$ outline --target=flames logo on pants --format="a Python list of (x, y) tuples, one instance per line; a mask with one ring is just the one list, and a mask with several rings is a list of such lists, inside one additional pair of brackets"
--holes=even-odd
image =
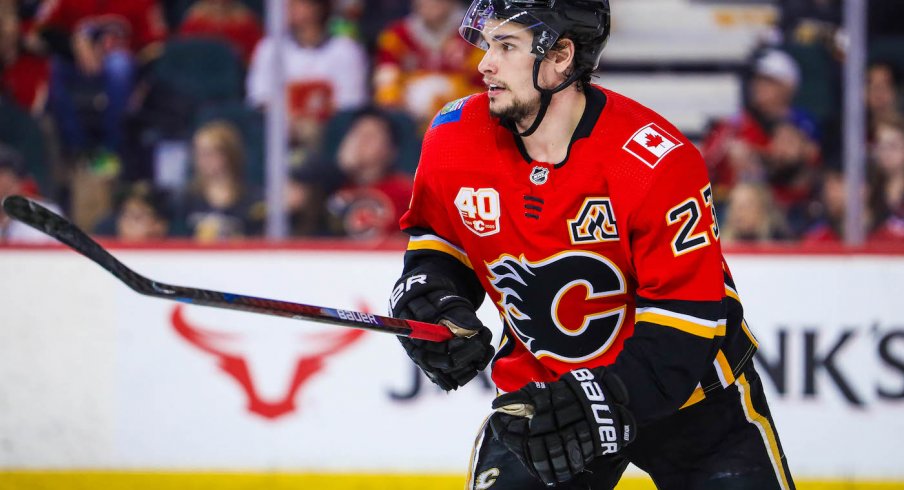
[(506, 254), (488, 266), (491, 284), (501, 296), (497, 304), (504, 319), (525, 346), (538, 358), (548, 356), (564, 362), (583, 362), (597, 357), (608, 349), (622, 327), (625, 316), (625, 279), (619, 268), (604, 256), (584, 251), (567, 251), (537, 262), (529, 262), (523, 255), (519, 258)]

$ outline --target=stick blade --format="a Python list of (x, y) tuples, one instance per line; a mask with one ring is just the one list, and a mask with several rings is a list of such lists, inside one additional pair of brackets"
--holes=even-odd
[(12, 195), (5, 198), (2, 203), (3, 211), (10, 217), (28, 225), (48, 235), (56, 238), (61, 219), (59, 216), (34, 201), (18, 195)]

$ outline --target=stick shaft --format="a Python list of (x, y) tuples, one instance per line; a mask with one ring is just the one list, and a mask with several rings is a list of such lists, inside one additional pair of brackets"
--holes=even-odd
[(310, 305), (224, 292), (160, 283), (139, 274), (126, 266), (80, 229), (64, 218), (35, 202), (20, 196), (10, 196), (3, 200), (3, 209), (9, 216), (46, 234), (85, 256), (105, 269), (125, 284), (140, 294), (198, 305), (243, 311), (274, 316), (325, 323), (438, 342), (450, 339), (454, 335), (444, 326), (421, 322), (404, 320), (361, 312)]

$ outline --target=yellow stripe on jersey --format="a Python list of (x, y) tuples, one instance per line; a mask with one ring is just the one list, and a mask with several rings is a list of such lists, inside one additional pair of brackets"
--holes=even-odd
[(457, 259), (469, 268), (473, 269), (471, 262), (464, 251), (448, 242), (434, 235), (421, 235), (423, 236), (411, 237), (408, 244), (407, 249), (411, 251), (418, 250), (432, 250), (445, 253)]
[(741, 324), (742, 329), (756, 349), (760, 349), (759, 348), (758, 342), (750, 330), (746, 322), (743, 318)]
[(679, 409), (683, 409), (695, 404), (705, 399), (705, 392), (699, 384), (698, 385), (693, 392), (689, 398)]
[(730, 287), (726, 284), (725, 287), (725, 295), (732, 298), (740, 303), (741, 302), (738, 294), (734, 289)]
[(723, 387), (727, 388), (727, 387), (736, 381), (731, 368), (721, 348), (717, 353), (714, 362), (714, 366)]
[(757, 427), (763, 438), (767, 449), (769, 459), (771, 461), (782, 490), (787, 490), (790, 488), (786, 477), (782, 460), (782, 456), (780, 452), (774, 430), (767, 418), (757, 412), (753, 406), (749, 383), (746, 378), (746, 375), (742, 374), (737, 380), (737, 384), (742, 398), (742, 406), (746, 419)]
[(726, 321), (722, 319), (716, 322), (681, 314), (658, 308), (638, 308), (635, 317), (635, 322), (648, 322), (677, 329), (691, 334), (705, 338), (712, 339), (717, 336), (724, 336), (726, 331)]

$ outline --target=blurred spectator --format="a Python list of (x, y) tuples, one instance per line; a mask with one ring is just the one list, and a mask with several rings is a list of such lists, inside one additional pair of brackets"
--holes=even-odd
[(103, 221), (94, 229), (94, 234), (99, 235), (114, 236), (121, 241), (134, 243), (160, 240), (168, 236), (171, 218), (168, 194), (156, 189), (147, 180), (133, 183), (126, 184), (116, 195), (113, 215)]
[(159, 240), (164, 238), (168, 235), (169, 223), (168, 214), (164, 195), (155, 191), (146, 183), (133, 184), (131, 191), (122, 199), (117, 207), (116, 228), (116, 235), (118, 239), (127, 242), (139, 242)]
[(343, 235), (355, 238), (371, 238), (395, 235), (400, 233), (398, 222), (408, 207), (412, 190), (412, 176), (398, 170), (397, 161), (399, 142), (399, 133), (392, 119), (384, 112), (378, 109), (364, 108), (356, 115), (340, 145), (337, 157), (337, 164), (344, 177), (344, 185), (328, 198), (328, 211), (340, 222)]
[(904, 240), (904, 121), (899, 117), (881, 120), (877, 123), (873, 155), (874, 166), (871, 192), (872, 196), (871, 201), (878, 227), (872, 237), (875, 240)]
[(483, 53), (466, 42), (457, 32), (463, 13), (459, 0), (413, 0), (413, 10), (410, 15), (390, 25), (378, 38), (374, 72), (375, 102), (381, 106), (403, 109), (421, 123), (427, 123), (445, 103), (480, 90), (483, 86), (482, 77), (477, 68)]
[[(35, 189), (33, 185), (29, 185), (29, 181), (22, 156), (15, 150), (5, 145), (0, 144), (0, 201), (10, 195), (22, 195), (35, 200), (55, 212), (61, 212), (58, 207), (45, 201), (35, 194)], [(52, 243), (54, 239), (21, 222), (11, 219), (0, 207), (0, 243)]]
[(362, 39), (369, 53), (373, 53), (379, 36), (388, 24), (407, 15), (411, 12), (411, 0), (348, 0), (353, 5), (345, 10), (351, 12), (358, 11), (357, 15), (352, 16), (356, 21), (360, 38)]
[(875, 140), (875, 128), (878, 120), (889, 119), (901, 116), (901, 99), (900, 95), (901, 85), (901, 75), (895, 65), (887, 61), (873, 61), (867, 69), (866, 92), (865, 96), (868, 118), (870, 141)]
[(779, 26), (784, 42), (794, 42), (802, 44), (822, 44), (834, 51), (836, 47), (836, 35), (842, 23), (842, 9), (841, 0), (780, 0), (780, 17)]
[(197, 0), (187, 12), (178, 30), (179, 35), (192, 36), (212, 37), (224, 40), (230, 43), (247, 66), (256, 45), (263, 35), (261, 22), (254, 12), (239, 0)]
[(341, 234), (341, 223), (327, 212), (327, 197), (335, 191), (341, 184), (344, 177), (340, 170), (334, 165), (313, 161), (309, 161), (291, 173), (286, 192), (286, 206), (289, 217), (290, 232), (292, 236), (301, 237), (316, 237), (333, 236)]
[(731, 190), (728, 200), (727, 216), (722, 221), (720, 228), (720, 238), (727, 243), (755, 243), (789, 238), (787, 227), (784, 218), (774, 205), (770, 189), (766, 185), (755, 183), (740, 183)]
[(791, 214), (793, 232), (802, 225), (801, 210), (812, 196), (815, 171), (821, 163), (818, 129), (815, 122), (806, 112), (793, 106), (792, 102), (800, 80), (799, 67), (788, 54), (778, 50), (768, 50), (755, 60), (745, 109), (739, 114), (717, 123), (706, 137), (702, 147), (702, 152), (710, 169), (716, 201), (721, 203), (735, 184), (741, 182), (762, 182), (770, 184), (778, 205)]
[(813, 198), (818, 176), (820, 157), (820, 150), (814, 136), (789, 120), (776, 126), (762, 160), (766, 171), (766, 182), (771, 189), (776, 203), (786, 215), (792, 230), (796, 234), (802, 232), (808, 221), (806, 213), (809, 202)]
[[(327, 26), (331, 13), (330, 0), (288, 0), (289, 38), (283, 42), (282, 63), (287, 85), (287, 100), (293, 144), (308, 146), (316, 145), (320, 138), (320, 124), (337, 110), (358, 108), (367, 100), (367, 78), (368, 62), (363, 48), (351, 38), (330, 35)], [(247, 78), (247, 98), (252, 105), (266, 107), (271, 98), (273, 65), (276, 56), (274, 40), (266, 37), (258, 44), (252, 59)]]
[(42, 113), (46, 104), (50, 67), (49, 61), (45, 57), (34, 54), (26, 50), (21, 41), (21, 31), (19, 18), (13, 8), (0, 8), (0, 95), (7, 95), (17, 102), (20, 107), (33, 114), (37, 115)]
[[(36, 18), (35, 31), (30, 37), (32, 44), (45, 46), (53, 52), (49, 98), (49, 103), (60, 133), (64, 149), (73, 154), (88, 152), (100, 148), (104, 154), (98, 161), (111, 163), (107, 170), (115, 171), (116, 159), (109, 156), (120, 154), (122, 141), (122, 120), (135, 84), (137, 66), (155, 57), (167, 32), (157, 0), (106, 1), (102, 0), (54, 0), (44, 2)], [(95, 113), (101, 117), (99, 121), (91, 120)]]
[[(803, 235), (801, 240), (805, 243), (840, 243), (844, 236), (845, 211), (847, 202), (846, 184), (843, 173), (839, 169), (827, 168), (822, 174), (822, 183), (818, 202), (813, 206), (819, 209), (815, 212), (817, 218), (812, 226)], [(866, 186), (861, 192), (864, 203), (863, 221), (869, 233), (873, 228), (873, 210), (867, 204), (867, 197)]]
[(262, 233), (266, 213), (260, 190), (247, 187), (243, 181), (243, 167), (245, 163), (244, 146), (239, 132), (232, 124), (220, 121), (213, 121), (199, 128), (193, 137), (194, 178), (179, 204), (181, 224), (192, 237), (201, 242), (209, 242), (226, 239), (258, 235)]

